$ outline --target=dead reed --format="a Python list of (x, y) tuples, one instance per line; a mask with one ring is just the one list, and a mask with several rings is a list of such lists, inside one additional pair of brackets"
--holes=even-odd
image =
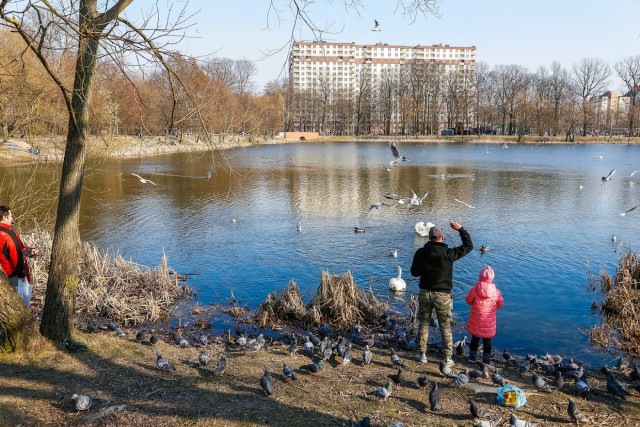
[(375, 323), (381, 319), (389, 303), (378, 300), (370, 289), (368, 293), (358, 287), (350, 271), (343, 275), (332, 275), (322, 270), (321, 275), (321, 282), (314, 296), (306, 306), (297, 286), (292, 280), (284, 292), (280, 295), (276, 292), (269, 294), (266, 299), (261, 305), (256, 315), (257, 322), (263, 326), (280, 327), (286, 324), (304, 323), (306, 327), (315, 326), (330, 325), (337, 330), (351, 329), (358, 321), (368, 323)]
[(612, 347), (616, 350), (627, 352), (630, 356), (640, 356), (640, 294), (638, 288), (640, 281), (640, 255), (629, 252), (623, 256), (619, 262), (616, 274), (612, 276), (601, 270), (599, 278), (593, 274), (589, 282), (591, 290), (603, 296), (604, 300), (599, 308), (602, 315), (602, 322), (590, 330), (590, 338), (592, 342), (605, 348)]
[[(81, 250), (78, 288), (76, 298), (76, 315), (82, 318), (87, 317), (94, 318), (103, 317), (117, 321), (127, 326), (133, 326), (170, 317), (171, 309), (177, 301), (191, 295), (190, 288), (181, 283), (185, 280), (170, 267), (164, 254), (159, 264), (153, 269), (124, 259), (122, 256), (98, 249), (93, 243), (83, 242)], [(29, 261), (34, 280), (33, 305), (37, 308), (41, 308), (44, 302), (52, 243), (52, 237), (48, 231), (37, 229), (23, 236), (25, 243), (39, 249), (41, 255)]]

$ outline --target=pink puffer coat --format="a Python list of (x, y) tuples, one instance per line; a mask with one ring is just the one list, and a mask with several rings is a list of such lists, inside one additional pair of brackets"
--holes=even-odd
[(467, 330), (474, 336), (481, 338), (491, 338), (496, 335), (496, 310), (503, 306), (503, 298), (500, 292), (493, 283), (494, 273), (489, 265), (480, 271), (479, 280), (469, 292), (466, 298), (467, 303), (472, 305), (467, 324)]

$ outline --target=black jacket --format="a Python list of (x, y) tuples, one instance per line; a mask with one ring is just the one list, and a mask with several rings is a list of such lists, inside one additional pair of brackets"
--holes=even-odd
[(463, 257), (473, 249), (473, 245), (470, 235), (464, 228), (459, 228), (459, 232), (462, 242), (461, 246), (450, 248), (445, 243), (429, 241), (421, 248), (417, 250), (414, 256), (411, 268), (411, 274), (415, 277), (420, 276), (419, 288), (427, 290), (450, 293), (452, 288), (453, 263)]

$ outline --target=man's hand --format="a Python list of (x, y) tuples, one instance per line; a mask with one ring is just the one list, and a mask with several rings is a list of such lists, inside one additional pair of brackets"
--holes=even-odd
[(462, 227), (463, 226), (454, 221), (450, 221), (450, 227), (455, 230), (460, 230)]

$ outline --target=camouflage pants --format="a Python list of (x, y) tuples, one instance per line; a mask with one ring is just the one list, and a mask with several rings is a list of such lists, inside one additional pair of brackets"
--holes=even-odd
[(429, 319), (434, 308), (437, 317), (442, 338), (442, 347), (446, 357), (452, 357), (453, 338), (452, 337), (451, 326), (453, 302), (452, 296), (448, 293), (429, 291), (422, 289), (419, 292), (419, 305), (418, 312), (419, 326), (419, 351), (426, 354), (429, 330)]

